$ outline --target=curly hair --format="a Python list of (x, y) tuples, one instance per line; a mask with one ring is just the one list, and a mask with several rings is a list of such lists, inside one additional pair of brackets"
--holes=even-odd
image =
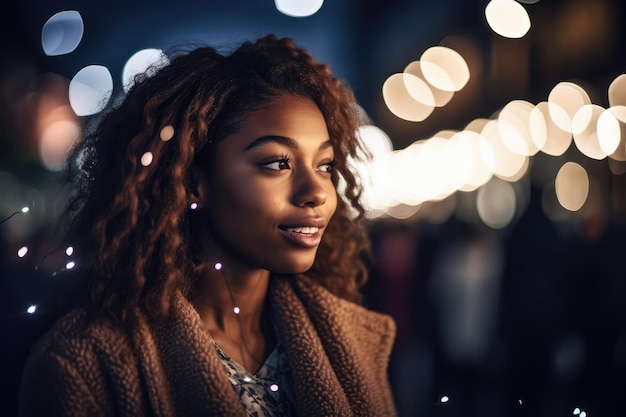
[[(366, 234), (359, 221), (364, 211), (359, 202), (361, 187), (346, 162), (362, 154), (357, 135), (357, 108), (353, 94), (345, 84), (333, 75), (327, 65), (316, 62), (312, 56), (289, 39), (269, 35), (254, 42), (246, 42), (229, 54), (223, 54), (210, 47), (202, 47), (176, 57), (153, 75), (137, 81), (120, 104), (112, 107), (89, 134), (72, 150), (68, 162), (68, 174), (75, 192), (68, 207), (71, 220), (67, 236), (69, 241), (80, 246), (83, 264), (91, 277), (89, 298), (92, 305), (124, 320), (131, 307), (141, 304), (156, 315), (167, 316), (172, 296), (177, 290), (187, 294), (191, 287), (190, 276), (200, 260), (192, 251), (193, 236), (188, 206), (194, 189), (193, 166), (214, 156), (216, 144), (239, 128), (246, 115), (277, 95), (288, 94), (310, 98), (318, 105), (325, 119), (335, 153), (336, 165), (332, 178), (336, 188), (341, 180), (346, 185), (334, 216), (328, 226), (312, 268), (305, 273), (335, 294), (351, 301), (360, 302), (359, 289), (366, 280), (369, 245)], [(160, 140), (161, 130), (167, 126), (172, 126), (176, 135), (170, 140)], [(139, 159), (147, 152), (152, 153), (152, 162), (145, 168)]]

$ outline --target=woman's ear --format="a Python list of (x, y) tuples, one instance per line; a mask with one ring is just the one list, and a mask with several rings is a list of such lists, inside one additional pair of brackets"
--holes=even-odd
[(193, 210), (205, 207), (208, 200), (209, 188), (209, 183), (207, 173), (197, 167), (193, 167), (191, 172), (192, 174), (190, 192), (190, 205), (196, 204), (192, 208)]

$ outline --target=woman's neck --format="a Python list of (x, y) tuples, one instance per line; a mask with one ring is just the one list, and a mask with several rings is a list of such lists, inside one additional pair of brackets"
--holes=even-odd
[[(219, 263), (210, 263), (199, 270), (195, 288), (193, 289), (192, 300), (198, 311), (207, 330), (217, 329), (227, 334), (234, 334), (241, 331), (248, 332), (258, 332), (262, 325), (262, 320), (265, 315), (265, 302), (269, 284), (269, 272), (261, 269), (247, 270), (231, 265), (223, 265)], [(231, 329), (232, 325), (237, 328)]]
[(192, 295), (192, 301), (201, 318), (204, 328), (227, 355), (252, 373), (256, 373), (268, 357), (276, 342), (266, 306), (266, 297), (269, 285), (270, 272), (263, 270), (243, 270), (215, 263), (199, 270), (198, 279)]

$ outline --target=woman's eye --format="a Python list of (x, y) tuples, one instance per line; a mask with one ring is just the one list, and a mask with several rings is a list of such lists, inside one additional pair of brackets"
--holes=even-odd
[(290, 169), (290, 161), (288, 158), (285, 158), (265, 164), (261, 165), (265, 168), (273, 170), (283, 170)]
[(319, 170), (322, 172), (331, 172), (336, 164), (335, 161), (331, 161), (320, 165)]

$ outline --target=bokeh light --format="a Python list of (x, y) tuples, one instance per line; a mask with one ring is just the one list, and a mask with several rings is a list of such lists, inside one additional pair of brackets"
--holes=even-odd
[(514, 217), (517, 204), (515, 190), (511, 184), (502, 180), (497, 179), (493, 179), (478, 190), (476, 201), (477, 211), (482, 221), (488, 226), (495, 229), (500, 229), (509, 225)]
[(140, 160), (142, 166), (143, 165), (145, 167), (149, 166), (152, 162), (153, 160), (153, 154), (150, 152), (145, 152), (142, 156)]
[(472, 191), (483, 185), (491, 178), (495, 163), (493, 152), (487, 139), (480, 134), (472, 131), (465, 130), (456, 134), (449, 140), (455, 144), (455, 154), (457, 163), (457, 167), (463, 167), (457, 171), (459, 175), (459, 179), (462, 184), (458, 189), (462, 191)]
[(491, 0), (487, 5), (485, 9), (485, 16), (489, 25), (494, 32), (506, 38), (521, 38), (530, 30), (531, 24), (529, 15), (523, 6), (514, 0)]
[(70, 103), (77, 116), (88, 116), (99, 112), (106, 106), (112, 94), (113, 84), (112, 78), (109, 71), (106, 67), (98, 65), (90, 65), (80, 70), (73, 78), (70, 83), (69, 90), (69, 97)]
[(466, 85), (469, 80), (470, 76), (469, 68), (466, 62), (459, 53), (450, 48), (441, 46), (436, 46), (428, 49), (422, 54), (419, 62), (425, 78), (430, 84), (441, 90), (454, 92), (459, 91)]
[[(448, 91), (442, 90), (430, 84), (426, 79), (423, 74), (420, 62), (418, 61), (413, 61), (406, 66), (403, 73), (411, 75), (417, 77), (425, 82), (428, 86), (434, 100), (434, 107), (443, 107), (451, 100), (454, 95), (454, 91)], [(410, 94), (417, 100), (423, 102), (417, 97), (409, 90), (409, 94)], [(409, 88), (407, 84), (407, 89)]]
[(19, 249), (18, 249), (17, 253), (18, 257), (23, 258), (28, 252), (28, 247), (26, 246), (24, 246)]
[(122, 83), (124, 91), (128, 92), (135, 82), (136, 77), (143, 75), (148, 77), (154, 75), (158, 69), (168, 64), (169, 60), (160, 49), (143, 49), (132, 55), (125, 64), (122, 73)]
[[(383, 213), (385, 204), (383, 200), (386, 179), (378, 173), (385, 170), (381, 167), (386, 155), (393, 151), (393, 147), (390, 139), (386, 133), (379, 128), (373, 125), (361, 125), (357, 131), (357, 135), (366, 154), (359, 152), (356, 158), (350, 157), (347, 162), (355, 174), (357, 179), (363, 188), (363, 192), (361, 202), (366, 210), (366, 216), (370, 218), (374, 218), (379, 216)], [(346, 186), (342, 179), (339, 185), (339, 192)]]
[(540, 122), (539, 116), (541, 116), (541, 120), (545, 127), (546, 137), (546, 141), (540, 148), (541, 151), (549, 155), (556, 156), (562, 155), (570, 147), (572, 140), (572, 136), (571, 131), (569, 132), (561, 128), (555, 123), (550, 114), (548, 101), (544, 101), (536, 105), (532, 111), (530, 122), (532, 127), (534, 123)]
[(620, 141), (613, 153), (609, 155), (613, 160), (620, 161), (626, 161), (626, 106), (617, 105), (608, 109), (617, 120), (619, 127), (619, 133)]
[(558, 201), (564, 208), (570, 211), (576, 211), (580, 209), (586, 201), (589, 194), (589, 179), (586, 170), (579, 164), (572, 162), (567, 162), (558, 171), (555, 181), (555, 190)]
[(572, 120), (580, 108), (591, 103), (591, 99), (585, 90), (581, 87), (571, 82), (560, 82), (551, 91), (548, 96), (549, 110), (550, 115), (553, 121), (559, 128), (568, 132), (572, 132)]
[(390, 111), (399, 118), (409, 121), (418, 122), (425, 120), (431, 114), (434, 109), (434, 97), (431, 105), (422, 103), (414, 99), (407, 89), (405, 79), (410, 79), (412, 84), (419, 89), (418, 85), (427, 86), (421, 79), (409, 74), (396, 73), (392, 75), (384, 82), (382, 91), (384, 101)]
[(606, 157), (607, 153), (601, 148), (598, 135), (598, 122), (605, 109), (597, 105), (592, 104), (581, 107), (572, 120), (572, 130), (575, 143), (580, 152), (590, 158), (600, 160)]
[(626, 106), (626, 74), (621, 74), (612, 81), (608, 88), (608, 100), (610, 106)]
[(493, 120), (485, 125), (481, 132), (482, 136), (486, 138), (489, 142), (494, 155), (494, 163), (493, 174), (500, 178), (509, 181), (517, 181), (526, 174), (529, 164), (529, 156), (514, 152), (504, 144), (500, 136), (499, 124), (498, 120)]
[(48, 19), (44, 25), (41, 32), (41, 44), (45, 54), (49, 56), (55, 56), (67, 54), (73, 52), (81, 42), (84, 31), (84, 26), (82, 17), (78, 11), (71, 10), (59, 12)]
[(432, 90), (427, 82), (423, 78), (404, 71), (403, 76), (404, 86), (411, 97), (420, 103), (431, 108), (435, 106), (435, 99)]
[(46, 127), (39, 139), (39, 153), (42, 164), (48, 169), (52, 171), (58, 171), (63, 168), (67, 155), (80, 136), (81, 132), (81, 128), (74, 120), (60, 120)]
[(615, 116), (612, 109), (605, 109), (600, 115), (597, 121), (597, 132), (598, 142), (602, 152), (608, 155), (612, 155), (617, 149), (621, 141), (621, 132), (619, 120)]
[(174, 130), (173, 126), (169, 125), (168, 125), (164, 127), (163, 127), (160, 132), (160, 139), (165, 142), (166, 142), (172, 139), (174, 135)]
[(515, 153), (531, 156), (537, 153), (540, 148), (546, 141), (545, 121), (537, 121), (533, 132), (531, 132), (530, 123), (531, 114), (534, 108), (531, 103), (521, 100), (514, 100), (507, 104), (500, 112), (498, 116), (498, 126), (501, 139), (505, 146)]
[(275, 5), (278, 11), (288, 16), (293, 17), (305, 17), (310, 16), (316, 13), (321, 8), (323, 4), (323, 0), (275, 0)]

